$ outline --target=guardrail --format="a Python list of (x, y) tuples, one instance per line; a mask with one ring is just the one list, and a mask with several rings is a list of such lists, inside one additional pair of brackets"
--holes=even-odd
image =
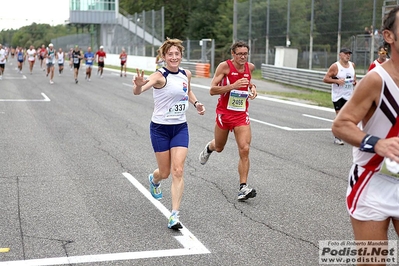
[[(324, 83), (323, 79), (326, 73), (327, 72), (316, 71), (303, 69), (283, 67), (279, 67), (272, 65), (262, 64), (261, 69), (262, 76), (264, 79), (286, 84), (293, 86), (312, 89), (322, 91), (331, 91), (331, 84)], [(356, 75), (358, 81), (365, 75)]]

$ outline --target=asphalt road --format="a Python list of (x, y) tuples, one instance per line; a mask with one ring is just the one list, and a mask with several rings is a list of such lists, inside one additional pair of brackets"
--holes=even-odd
[[(214, 153), (205, 167), (199, 164), (198, 156), (203, 147), (213, 136), (216, 97), (208, 94), (209, 79), (193, 78), (192, 88), (208, 110), (204, 116), (197, 115), (193, 107), (187, 112), (190, 134), (190, 146), (185, 168), (185, 187), (180, 216), (185, 229), (178, 232), (167, 229), (167, 216), (170, 209), (170, 179), (163, 182), (164, 199), (158, 203), (149, 196), (147, 176), (157, 166), (149, 138), (149, 125), (153, 107), (152, 92), (147, 92), (139, 96), (132, 95), (131, 76), (121, 78), (115, 71), (106, 70), (102, 80), (94, 74), (90, 83), (84, 80), (84, 70), (80, 71), (79, 83), (75, 85), (72, 73), (67, 68), (61, 77), (56, 74), (53, 85), (37, 65), (32, 75), (15, 72), (15, 62), (11, 60), (0, 83), (0, 252), (0, 265), (247, 265), (318, 265), (318, 240), (345, 240), (354, 238), (345, 205), (346, 181), (351, 161), (351, 146), (334, 146), (330, 127), (335, 115), (331, 109), (314, 107), (261, 96), (249, 104), (253, 137), (250, 152), (251, 164), (249, 184), (258, 190), (257, 197), (246, 202), (237, 202), (238, 177), (237, 170), (238, 155), (233, 133), (221, 154)], [(258, 90), (268, 90), (277, 85), (258, 80)]]

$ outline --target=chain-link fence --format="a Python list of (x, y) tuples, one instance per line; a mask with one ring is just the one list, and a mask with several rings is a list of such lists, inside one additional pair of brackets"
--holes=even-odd
[[(290, 0), (249, 0), (245, 2), (237, 2), (237, 12), (236, 39), (247, 41), (251, 48), (250, 60), (259, 69), (262, 63), (274, 64), (275, 58), (275, 45), (287, 47), (287, 40), (291, 40), (289, 47), (298, 49), (298, 68), (309, 68), (310, 42), (311, 0), (298, 1)], [(312, 53), (312, 70), (326, 69), (337, 59), (338, 33), (339, 24), (338, 7), (342, 1), (341, 20), (345, 22), (341, 27), (341, 34), (340, 47), (347, 47), (353, 50), (352, 60), (360, 71), (367, 71), (371, 58), (377, 58), (377, 50), (383, 41), (379, 31), (372, 32), (373, 18), (372, 13), (376, 14), (375, 21), (376, 29), (380, 29), (383, 13), (383, 6), (386, 1), (378, 0), (375, 10), (373, 10), (373, 0), (338, 0), (321, 1), (315, 0), (314, 2), (318, 7), (315, 17), (314, 30), (322, 26), (326, 30), (318, 35), (322, 38), (328, 36), (335, 41), (327, 44), (321, 44), (314, 38)], [(367, 2), (370, 16), (359, 16), (363, 7)], [(305, 14), (294, 9), (299, 7), (300, 3), (305, 6)], [(374, 38), (373, 56), (370, 55), (371, 50), (371, 38)], [(363, 34), (366, 26), (372, 30), (369, 34)], [(270, 45), (266, 54), (267, 32)], [(320, 18), (336, 17), (336, 20), (319, 19)], [(269, 3), (270, 12), (268, 15), (267, 2)], [(336, 9), (327, 8), (334, 5)], [(222, 57), (217, 55), (216, 59)]]

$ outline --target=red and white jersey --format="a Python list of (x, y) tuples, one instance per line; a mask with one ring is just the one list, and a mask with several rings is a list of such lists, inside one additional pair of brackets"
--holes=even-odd
[(104, 58), (106, 57), (106, 53), (103, 51), (97, 51), (96, 55), (98, 56), (98, 62), (104, 62)]
[(47, 49), (45, 48), (41, 48), (39, 51), (40, 56), (44, 57), (46, 55), (47, 51)]
[(386, 59), (386, 61), (382, 62), (381, 62), (377, 59), (373, 61), (370, 65), (368, 71), (370, 71), (378, 65), (379, 65), (387, 61), (388, 60), (390, 59)]
[[(236, 114), (237, 111), (243, 111), (247, 112), (249, 107), (248, 96), (248, 85), (225, 93), (219, 96), (218, 103), (216, 109), (216, 114)], [(242, 78), (247, 78), (251, 82), (251, 72), (248, 64), (246, 61), (244, 72), (240, 73), (235, 67), (230, 59), (226, 61), (230, 68), (229, 74), (225, 76), (219, 84), (220, 86), (224, 86), (235, 83), (238, 80)]]
[[(399, 136), (399, 89), (388, 73), (385, 70), (382, 66), (378, 65), (372, 70), (378, 73), (382, 79), (382, 84), (380, 98), (378, 105), (374, 113), (365, 126), (360, 122), (358, 127), (366, 133), (381, 138), (390, 138)], [(353, 163), (363, 167), (371, 171), (380, 171), (384, 158), (377, 154), (360, 151), (357, 147), (353, 147)]]
[(121, 53), (120, 56), (121, 63), (125, 63), (127, 60), (127, 54), (125, 53)]

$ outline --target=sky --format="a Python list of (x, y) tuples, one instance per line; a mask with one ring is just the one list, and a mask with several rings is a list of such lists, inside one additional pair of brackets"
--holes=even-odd
[(0, 0), (0, 30), (13, 29), (17, 29), (24, 26), (30, 25), (34, 22), (38, 24), (49, 24), (53, 26), (60, 24), (64, 24), (69, 18), (69, 0), (15, 0), (17, 1), (9, 0)]

